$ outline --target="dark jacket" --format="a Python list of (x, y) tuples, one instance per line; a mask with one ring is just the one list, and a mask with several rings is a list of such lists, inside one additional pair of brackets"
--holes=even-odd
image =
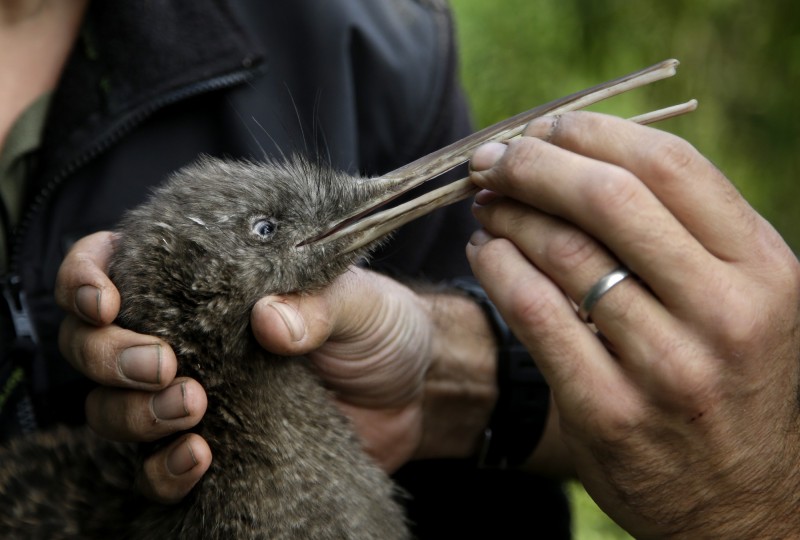
[[(6, 304), (2, 366), (7, 377), (24, 369), (26, 386), (14, 379), (1, 410), (6, 433), (62, 422), (82, 422), (83, 400), (88, 385), (58, 355), (56, 343), (61, 314), (53, 302), (53, 284), (60, 263), (73, 241), (91, 232), (112, 228), (123, 211), (139, 203), (166, 175), (204, 154), (253, 159), (292, 153), (306, 153), (355, 174), (373, 175), (388, 171), (462, 136), (469, 132), (469, 120), (456, 77), (452, 27), (448, 11), (439, 0), (298, 0), (287, 2), (200, 0), (164, 2), (118, 0), (91, 4), (78, 42), (53, 98), (41, 148), (33, 159), (23, 220), (14, 234), (11, 269), (5, 281)], [(434, 280), (470, 274), (462, 251), (474, 224), (466, 203), (445, 209), (407, 226), (374, 259), (373, 267), (404, 276)], [(436, 501), (438, 508), (418, 508), (421, 522), (429, 515), (457, 537), (460, 529), (452, 522), (472, 499), (483, 515), (460, 516), (461, 521), (508, 522), (510, 517), (497, 514), (508, 509), (530, 527), (530, 514), (513, 512), (515, 508), (542, 501), (563, 512), (562, 502), (550, 488), (538, 490), (539, 479), (520, 477), (529, 494), (522, 497), (512, 494), (502, 478), (476, 481), (471, 468), (450, 471), (451, 465), (433, 468), (422, 481), (411, 466), (401, 473), (414, 488), (448, 497), (452, 505)], [(16, 317), (16, 335), (12, 337), (9, 321)]]

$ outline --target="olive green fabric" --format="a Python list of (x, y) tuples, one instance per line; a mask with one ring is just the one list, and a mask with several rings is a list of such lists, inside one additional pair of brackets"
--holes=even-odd
[(5, 227), (14, 227), (20, 218), (27, 163), (26, 157), (36, 150), (40, 145), (42, 130), (50, 101), (51, 93), (46, 93), (33, 102), (20, 116), (11, 127), (5, 142), (0, 152), (0, 204), (3, 204), (8, 221), (0, 220), (0, 272), (7, 270), (9, 246), (6, 245), (9, 234)]

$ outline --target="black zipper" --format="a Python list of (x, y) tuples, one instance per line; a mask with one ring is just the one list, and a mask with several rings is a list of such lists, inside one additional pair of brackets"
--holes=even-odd
[(237, 85), (252, 79), (260, 71), (260, 67), (248, 68), (191, 84), (169, 93), (165, 94), (141, 107), (113, 126), (106, 135), (56, 173), (38, 193), (33, 202), (26, 210), (14, 232), (11, 247), (7, 272), (2, 281), (2, 292), (11, 314), (15, 331), (18, 338), (28, 338), (36, 343), (36, 336), (27, 305), (26, 298), (18, 272), (25, 233), (39, 212), (55, 191), (68, 176), (107, 149), (151, 115), (160, 109), (177, 102), (209, 92)]

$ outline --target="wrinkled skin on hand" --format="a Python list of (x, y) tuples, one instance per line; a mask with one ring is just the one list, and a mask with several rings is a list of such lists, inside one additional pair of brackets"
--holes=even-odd
[[(560, 412), (562, 437), (571, 451), (577, 472), (590, 494), (611, 517), (637, 537), (733, 538), (786, 537), (800, 531), (800, 406), (797, 399), (800, 374), (800, 264), (774, 229), (748, 205), (722, 173), (688, 143), (672, 135), (607, 116), (589, 113), (573, 113), (533, 121), (524, 137), (507, 145), (489, 144), (478, 150), (472, 160), (472, 180), (487, 190), (477, 195), (474, 212), (485, 228), (474, 235), (466, 251), (474, 271), (545, 374)], [(640, 279), (626, 279), (602, 297), (590, 315), (602, 337), (575, 315), (575, 306), (597, 280), (622, 263)]]
[(335, 393), (337, 405), (352, 421), (365, 449), (385, 470), (392, 472), (411, 458), (421, 441), (423, 380), (431, 361), (432, 326), (425, 301), (406, 287), (382, 275), (353, 267), (320, 293), (263, 298), (253, 309), (251, 319), (256, 338), (269, 351), (287, 355), (307, 354), (327, 385)]

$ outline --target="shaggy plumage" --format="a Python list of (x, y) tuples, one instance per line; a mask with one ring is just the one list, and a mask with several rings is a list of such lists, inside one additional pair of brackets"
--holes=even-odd
[(120, 325), (168, 340), (179, 356), (179, 374), (197, 378), (208, 394), (209, 408), (198, 430), (208, 441), (215, 457), (211, 468), (193, 492), (178, 505), (164, 506), (145, 500), (133, 487), (141, 463), (135, 446), (107, 442), (84, 430), (60, 429), (11, 442), (0, 454), (0, 538), (152, 538), (391, 539), (409, 536), (395, 486), (364, 454), (347, 421), (342, 417), (304, 359), (278, 357), (265, 352), (255, 341), (249, 328), (250, 311), (256, 301), (265, 295), (318, 289), (332, 281), (365, 253), (338, 254), (336, 242), (322, 247), (296, 245), (376, 194), (376, 183), (335, 172), (301, 160), (279, 163), (257, 164), (204, 158), (176, 174), (145, 203), (123, 217), (110, 273), (123, 298)]

